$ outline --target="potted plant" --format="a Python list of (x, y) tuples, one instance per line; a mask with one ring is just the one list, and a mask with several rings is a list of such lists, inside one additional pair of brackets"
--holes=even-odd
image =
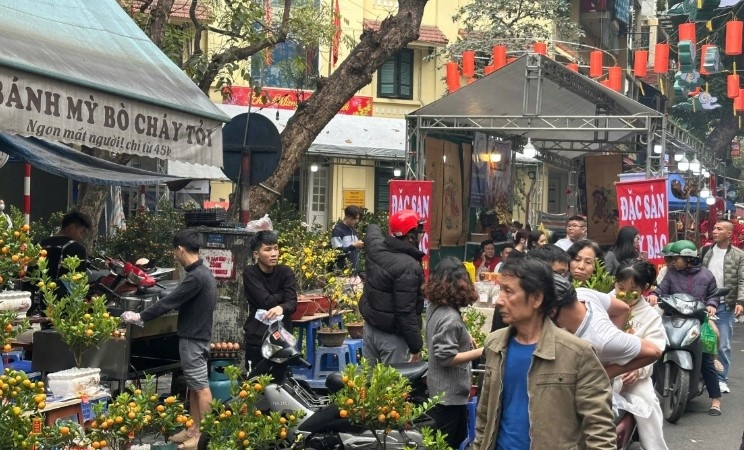
[(152, 422), (156, 410), (150, 408), (156, 402), (151, 399), (151, 394), (145, 393), (140, 389), (132, 385), (127, 390), (121, 393), (108, 404), (98, 403), (94, 405), (94, 419), (90, 424), (89, 436), (92, 442), (91, 446), (95, 449), (123, 450), (131, 447), (137, 438), (141, 438), (144, 431)]
[[(373, 367), (363, 358), (360, 362), (360, 366), (347, 365), (343, 371), (342, 379), (344, 387), (331, 395), (331, 400), (339, 410), (339, 417), (347, 419), (352, 423), (377, 432), (374, 434), (378, 442), (378, 448), (387, 449), (388, 435), (394, 430), (407, 430), (414, 427), (414, 422), (442, 399), (440, 395), (435, 396), (420, 404), (414, 404), (409, 401), (411, 390), (408, 380), (395, 369), (385, 364), (378, 364)], [(435, 433), (425, 428), (421, 430), (424, 436), (423, 447), (430, 450), (449, 449), (440, 430)]]
[(318, 338), (322, 346), (331, 347), (335, 347), (342, 346), (348, 334), (348, 330), (342, 327), (342, 322), (337, 319), (343, 319), (342, 311), (351, 300), (353, 296), (353, 288), (349, 283), (349, 278), (336, 275), (329, 278), (325, 290), (326, 295), (329, 300), (329, 315), (327, 325), (321, 326), (318, 332)]
[(42, 431), (43, 420), (40, 411), (46, 407), (46, 397), (43, 382), (30, 381), (24, 372), (6, 368), (0, 377), (0, 434), (0, 449), (26, 449), (36, 445), (38, 437)]
[(39, 268), (42, 278), (38, 285), (47, 305), (46, 314), (54, 328), (72, 351), (76, 367), (81, 367), (83, 352), (90, 348), (99, 346), (113, 335), (119, 326), (119, 318), (111, 316), (106, 309), (106, 298), (98, 295), (87, 301), (86, 296), (88, 292), (88, 278), (84, 273), (76, 271), (82, 262), (77, 256), (64, 258), (62, 264), (69, 272), (61, 276), (60, 280), (67, 286), (68, 293), (60, 298), (57, 294), (57, 283), (48, 277), (47, 262), (44, 258), (39, 260)]
[(267, 385), (271, 380), (271, 376), (265, 375), (251, 380), (239, 381), (240, 367), (228, 366), (225, 371), (230, 382), (231, 402), (227, 404), (218, 400), (212, 402), (212, 411), (205, 416), (201, 423), (202, 435), (207, 442), (207, 450), (241, 450), (247, 448), (265, 450), (287, 448), (291, 445), (290, 430), (297, 426), (301, 417), (299, 412), (288, 411), (283, 414), (274, 411), (267, 415), (256, 407)]
[(363, 339), (363, 334), (364, 320), (359, 309), (359, 302), (362, 296), (363, 288), (361, 283), (350, 284), (344, 289), (343, 294), (340, 300), (340, 308), (346, 311), (342, 314), (344, 326), (348, 331), (350, 338), (355, 339)]
[(45, 259), (46, 251), (32, 241), (30, 226), (23, 223), (23, 216), (17, 208), (11, 207), (11, 215), (0, 214), (0, 310), (15, 311), (24, 317), (26, 312), (31, 306), (31, 292), (17, 291), (24, 282), (33, 282), (37, 273), (36, 266), (39, 259)]
[[(91, 441), (86, 435), (85, 431), (81, 425), (75, 421), (69, 420), (57, 420), (53, 425), (43, 426), (41, 433), (36, 434), (36, 443), (33, 448), (40, 450), (87, 450), (91, 448)], [(92, 448), (99, 449), (99, 445)]]

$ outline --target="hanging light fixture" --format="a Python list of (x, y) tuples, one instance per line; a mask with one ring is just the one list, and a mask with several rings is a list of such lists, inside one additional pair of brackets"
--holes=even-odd
[(712, 196), (706, 198), (706, 204), (709, 205), (714, 205), (716, 202), (716, 198)]
[(523, 147), (523, 153), (525, 157), (531, 158), (535, 158), (537, 154), (537, 150), (535, 146), (531, 143), (531, 139), (529, 136), (527, 142)]
[(699, 192), (699, 197), (704, 198), (708, 198), (711, 196), (711, 192), (709, 188), (707, 187), (703, 187)]
[(312, 165), (311, 163), (310, 170), (312, 172), (317, 172), (319, 169), (318, 165), (314, 163)]
[(678, 166), (678, 170), (682, 172), (686, 172), (690, 170), (690, 161), (685, 157), (684, 157), (679, 161)]
[(499, 152), (495, 152), (490, 154), (490, 162), (495, 163), (497, 163), (501, 161), (501, 155)]
[(660, 155), (662, 152), (662, 147), (660, 144), (656, 144), (653, 146), (653, 150), (654, 154)]
[(674, 159), (676, 162), (680, 162), (683, 159), (684, 155), (683, 153), (679, 152), (680, 153), (675, 153), (674, 158)]
[(401, 171), (400, 169), (396, 168), (393, 172), (394, 177), (400, 177), (402, 172)]
[(695, 175), (699, 175), (701, 171), (701, 165), (700, 161), (696, 158), (696, 155), (694, 155), (693, 159), (689, 164), (689, 170), (691, 170)]
[(702, 172), (703, 177), (705, 178), (709, 178), (710, 177), (710, 173), (707, 168), (706, 170), (705, 167)]

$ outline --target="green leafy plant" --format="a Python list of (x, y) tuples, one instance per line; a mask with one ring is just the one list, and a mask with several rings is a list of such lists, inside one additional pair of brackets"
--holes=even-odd
[(294, 272), (297, 283), (298, 291), (303, 292), (316, 289), (325, 289), (331, 279), (340, 274), (333, 268), (341, 251), (330, 246), (330, 230), (323, 231), (316, 227), (305, 226), (301, 224), (294, 228), (286, 229), (277, 236), (280, 249), (279, 263), (289, 266)]
[(118, 328), (120, 323), (119, 318), (111, 316), (107, 310), (105, 297), (97, 296), (86, 301), (89, 285), (87, 276), (82, 272), (76, 271), (82, 262), (77, 256), (63, 258), (62, 264), (69, 272), (61, 276), (60, 280), (67, 288), (68, 294), (58, 297), (57, 283), (49, 278), (46, 259), (40, 259), (39, 266), (42, 280), (37, 284), (47, 305), (46, 314), (54, 327), (73, 353), (76, 367), (81, 367), (82, 361), (82, 353), (87, 349), (98, 346), (111, 337)]
[(172, 254), (172, 240), (174, 232), (185, 227), (183, 212), (174, 209), (168, 201), (161, 201), (158, 205), (158, 210), (154, 212), (147, 211), (141, 212), (127, 221), (126, 229), (117, 229), (115, 234), (99, 243), (99, 250), (106, 254), (131, 261), (141, 258), (146, 258), (158, 266), (171, 266), (174, 262)]
[[(44, 383), (31, 381), (24, 372), (6, 368), (0, 378), (0, 449), (27, 449), (36, 444), (38, 435), (41, 431), (41, 427), (40, 410), (46, 408), (46, 397), (44, 389)], [(37, 421), (35, 430), (33, 421)]]
[(302, 415), (302, 411), (281, 413), (274, 411), (266, 414), (257, 408), (257, 404), (264, 394), (266, 386), (271, 382), (271, 376), (265, 375), (246, 381), (239, 381), (240, 368), (233, 366), (225, 367), (225, 373), (230, 381), (231, 402), (227, 404), (218, 400), (212, 402), (212, 411), (205, 416), (201, 423), (201, 431), (209, 436), (208, 450), (241, 450), (246, 448), (264, 450), (289, 447), (290, 443), (288, 439), (291, 429), (297, 426)]
[[(409, 381), (395, 369), (385, 364), (378, 364), (373, 367), (363, 358), (358, 367), (351, 364), (346, 366), (342, 373), (343, 388), (331, 395), (331, 400), (339, 410), (339, 416), (370, 430), (380, 430), (375, 435), (382, 450), (387, 448), (388, 436), (392, 430), (410, 429), (419, 418), (440, 401), (441, 396), (435, 396), (420, 404), (410, 403), (411, 387)], [(437, 431), (436, 436), (429, 435), (427, 449), (445, 449), (450, 448), (441, 437), (441, 431)]]
[(605, 268), (603, 263), (596, 259), (594, 271), (591, 277), (584, 282), (573, 280), (574, 287), (583, 287), (596, 290), (597, 291), (605, 293), (609, 293), (614, 288), (615, 278)]
[[(370, 212), (367, 208), (361, 208), (360, 220), (357, 226), (358, 235), (362, 238), (366, 235), (368, 225), (373, 223), (379, 226), (383, 237), (388, 235), (389, 231), (389, 213), (385, 210), (374, 211)], [(358, 272), (363, 272), (366, 268), (366, 256), (363, 248), (361, 249), (358, 264)]]
[(31, 235), (31, 227), (23, 223), (23, 215), (20, 210), (11, 206), (10, 211), (10, 225), (6, 215), (0, 215), (0, 290), (13, 284), (13, 280), (33, 281), (37, 273), (35, 266), (40, 258), (45, 257), (46, 253), (39, 245), (33, 243)]
[(31, 227), (34, 231), (32, 238), (33, 242), (37, 243), (46, 238), (54, 235), (60, 231), (62, 219), (66, 213), (63, 211), (56, 211), (46, 218), (42, 218), (31, 222)]
[(486, 320), (485, 314), (479, 311), (473, 306), (469, 306), (462, 309), (461, 312), (463, 320), (470, 335), (476, 343), (476, 347), (483, 347), (487, 334), (482, 330)]
[(102, 403), (94, 405), (94, 413), (95, 419), (91, 422), (89, 435), (92, 440), (93, 449), (106, 448), (113, 450), (123, 450), (128, 448), (134, 440), (141, 437), (143, 432), (152, 422), (155, 413), (153, 406), (155, 402), (150, 398), (152, 394), (143, 392), (142, 390), (131, 385), (128, 390), (119, 394), (105, 409)]

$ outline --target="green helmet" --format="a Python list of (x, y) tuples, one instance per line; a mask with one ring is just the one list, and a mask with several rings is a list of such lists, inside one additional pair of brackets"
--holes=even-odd
[(660, 256), (666, 257), (671, 256), (670, 251), (671, 253), (671, 249), (674, 243), (672, 242), (670, 242), (663, 247), (660, 253), (662, 255)]
[(671, 256), (675, 256), (698, 257), (698, 250), (696, 245), (694, 242), (687, 240), (681, 240), (672, 244), (669, 252)]

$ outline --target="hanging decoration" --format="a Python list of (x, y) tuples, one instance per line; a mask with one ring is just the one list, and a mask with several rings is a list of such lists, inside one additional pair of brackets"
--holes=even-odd
[(610, 88), (616, 91), (621, 92), (622, 88), (622, 68), (619, 66), (613, 66), (608, 69), (608, 79)]
[(732, 99), (739, 97), (740, 91), (740, 76), (737, 74), (727, 75), (727, 97)]
[(685, 73), (680, 71), (675, 73), (673, 90), (678, 101), (685, 101), (690, 93), (694, 91), (696, 87), (702, 86), (703, 82), (698, 71), (693, 71)]
[(475, 52), (471, 50), (467, 50), (463, 52), (462, 59), (462, 72), (463, 76), (467, 78), (471, 78), (475, 76)]
[(592, 78), (597, 78), (603, 75), (603, 52), (598, 50), (590, 52), (590, 65), (589, 76)]
[(700, 71), (701, 75), (708, 75), (720, 72), (723, 68), (721, 61), (719, 46), (706, 44), (702, 46), (701, 51), (701, 62)]
[(702, 110), (713, 110), (721, 107), (721, 105), (717, 103), (717, 97), (712, 97), (708, 91), (701, 91), (699, 94), (689, 98), (686, 101), (677, 103), (672, 107), (675, 109), (696, 112)]
[(507, 53), (507, 48), (501, 45), (493, 46), (492, 53), (492, 59), (493, 59), (492, 63), (494, 70), (499, 69), (505, 65), (506, 65)]
[(533, 46), (533, 49), (535, 53), (547, 56), (547, 43), (543, 42), (535, 42)]
[(678, 59), (680, 67), (680, 71), (684, 73), (688, 73), (693, 71), (696, 65), (696, 58), (697, 54), (696, 49), (696, 45), (694, 41), (686, 40), (678, 42)]
[(457, 91), (460, 87), (460, 72), (457, 63), (453, 62), (446, 62), (446, 79), (448, 90), (451, 93)]
[(678, 41), (683, 41), (687, 40), (695, 42), (696, 40), (696, 24), (693, 22), (683, 23), (679, 24), (678, 29)]
[(740, 89), (739, 91), (739, 95), (734, 99), (734, 109), (736, 112), (740, 112), (744, 111), (744, 89)]
[(744, 22), (737, 20), (731, 20), (726, 23), (725, 52), (726, 55), (733, 56), (742, 54), (742, 34), (744, 30)]
[(670, 52), (669, 44), (665, 43), (660, 43), (655, 45), (654, 73), (659, 74), (663, 74), (668, 72), (669, 68), (669, 50)]
[(634, 73), (636, 77), (644, 77), (647, 75), (648, 57), (648, 50), (636, 50), (634, 53)]

